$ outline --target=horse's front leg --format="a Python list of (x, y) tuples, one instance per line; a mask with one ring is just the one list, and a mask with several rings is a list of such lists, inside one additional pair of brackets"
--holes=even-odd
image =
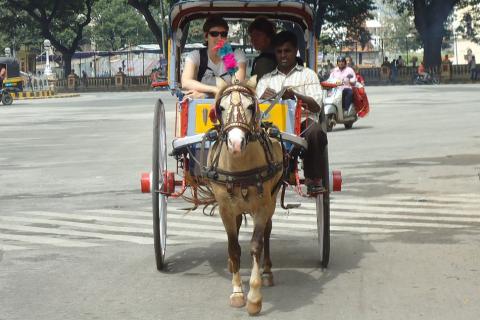
[(240, 264), (241, 248), (238, 241), (238, 235), (239, 225), (241, 222), (242, 216), (240, 215), (237, 217), (221, 214), (222, 218), (227, 235), (228, 239), (228, 252), (229, 256), (228, 263), (228, 268), (232, 275), (232, 281), (233, 291), (230, 297), (230, 305), (233, 307), (243, 307), (245, 304), (245, 299), (242, 284), (240, 272)]
[(252, 268), (251, 273), (250, 282), (250, 289), (247, 298), (247, 310), (250, 315), (254, 315), (258, 314), (261, 310), (262, 306), (262, 295), (260, 289), (261, 289), (262, 281), (260, 274), (260, 267), (261, 255), (263, 247), (263, 241), (266, 221), (257, 221), (261, 219), (255, 218), (255, 223), (253, 235), (251, 241)]
[(270, 237), (272, 229), (272, 219), (270, 218), (267, 222), (264, 233), (264, 258), (263, 262), (262, 285), (268, 287), (269, 287), (274, 285), (273, 278), (273, 274), (271, 270), (272, 264), (270, 256)]

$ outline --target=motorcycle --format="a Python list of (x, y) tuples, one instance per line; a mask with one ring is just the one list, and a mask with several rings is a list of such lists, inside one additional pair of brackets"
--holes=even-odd
[[(327, 121), (327, 132), (331, 132), (334, 126), (339, 123), (344, 125), (345, 129), (351, 129), (354, 123), (358, 120), (357, 111), (354, 105), (353, 100), (349, 107), (345, 112), (342, 107), (342, 92), (343, 90), (339, 87), (343, 85), (341, 83), (328, 80), (321, 83), (323, 90), (323, 96), (322, 100), (324, 108)], [(352, 85), (358, 86), (362, 86), (361, 84), (356, 82), (353, 78), (349, 80)]]
[(415, 73), (413, 79), (413, 84), (439, 84), (439, 80), (435, 75), (431, 75), (427, 73), (423, 76), (417, 73)]

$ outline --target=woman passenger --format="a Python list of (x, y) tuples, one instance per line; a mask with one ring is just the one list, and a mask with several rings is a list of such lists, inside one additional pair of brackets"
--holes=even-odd
[[(232, 76), (228, 73), (220, 56), (215, 48), (220, 39), (226, 42), (229, 28), (227, 22), (219, 16), (210, 16), (206, 21), (203, 26), (204, 35), (207, 48), (193, 51), (186, 57), (184, 69), (181, 78), (182, 90), (186, 91), (187, 97), (196, 98), (205, 98), (215, 96), (219, 90), (216, 86), (216, 77), (220, 77), (228, 83), (232, 81)], [(238, 69), (235, 74), (235, 79), (242, 81), (245, 79), (246, 67), (246, 58), (244, 53), (239, 48), (234, 52), (238, 67)]]

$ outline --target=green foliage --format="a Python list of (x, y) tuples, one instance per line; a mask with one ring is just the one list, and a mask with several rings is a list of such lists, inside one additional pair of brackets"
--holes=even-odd
[(187, 39), (187, 43), (203, 43), (204, 41), (204, 37), (203, 28), (204, 20), (195, 20), (190, 22), (189, 26), (189, 30)]
[(39, 31), (34, 25), (31, 18), (24, 12), (19, 12), (8, 6), (4, 0), (0, 0), (0, 19), (1, 23), (0, 40), (0, 55), (4, 54), (4, 48), (8, 47), (13, 50), (18, 51), (22, 45), (40, 48), (41, 39)]
[[(359, 40), (362, 44), (366, 44), (370, 38), (370, 35), (364, 24), (367, 19), (371, 18), (371, 12), (375, 9), (374, 0), (341, 0), (337, 1), (321, 0), (307, 0), (314, 12), (315, 20), (315, 33), (318, 38), (322, 40), (321, 33), (322, 27), (329, 30), (333, 35), (334, 46), (342, 46), (346, 41)], [(323, 39), (321, 42), (329, 46)]]
[(398, 10), (392, 4), (388, 4), (382, 7), (379, 22), (381, 23), (382, 27), (379, 37), (383, 39), (384, 50), (388, 52), (398, 52), (404, 50), (408, 47), (409, 50), (417, 50), (423, 46), (419, 35), (415, 27), (412, 15), (406, 10)]
[(15, 12), (25, 14), (34, 22), (31, 24), (39, 30), (42, 39), (49, 39), (54, 48), (62, 53), (64, 64), (64, 71), (65, 75), (69, 75), (71, 68), (71, 58), (74, 52), (78, 49), (83, 37), (84, 28), (90, 23), (92, 6), (96, 0), (71, 0), (67, 1), (61, 0), (4, 0), (7, 7), (12, 8)]
[(50, 0), (5, 0), (6, 5), (17, 12), (28, 15), (33, 22), (33, 24), (41, 33), (42, 37), (50, 39), (55, 48), (63, 52), (68, 51), (74, 52), (78, 47), (79, 43), (82, 38), (83, 29), (90, 21), (90, 9), (95, 0), (72, 1)]
[(472, 0), (468, 1), (464, 1), (459, 4), (458, 8), (460, 12), (461, 23), (456, 30), (463, 38), (480, 44), (480, 0)]
[(92, 23), (88, 26), (86, 31), (91, 35), (92, 41), (95, 42), (97, 50), (117, 50), (128, 45), (151, 43), (155, 43), (156, 41), (148, 27), (142, 15), (138, 13), (135, 9), (127, 4), (126, 0), (98, 0), (93, 8)]

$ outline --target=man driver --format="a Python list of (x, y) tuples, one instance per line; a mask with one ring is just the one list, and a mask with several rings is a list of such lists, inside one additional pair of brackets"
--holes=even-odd
[(350, 79), (356, 79), (355, 71), (351, 68), (347, 66), (346, 58), (340, 55), (337, 59), (337, 67), (331, 72), (330, 76), (329, 81), (334, 81), (341, 85), (339, 87), (342, 91), (342, 107), (344, 111), (348, 111), (349, 108), (353, 100), (353, 92), (351, 86)]

